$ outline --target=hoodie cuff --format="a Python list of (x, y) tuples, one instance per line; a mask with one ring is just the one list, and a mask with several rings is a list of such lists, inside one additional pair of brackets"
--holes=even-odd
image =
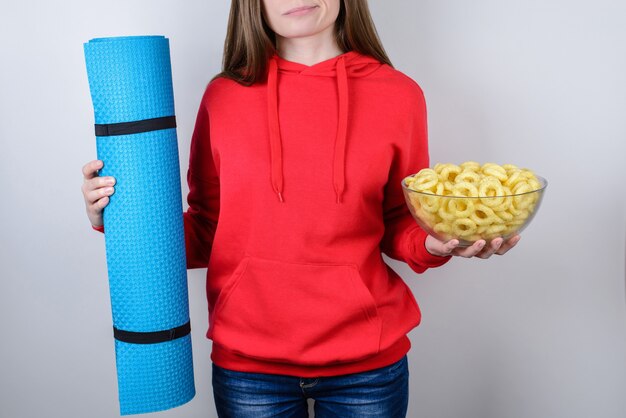
[(437, 256), (432, 254), (426, 249), (425, 242), (428, 235), (421, 227), (416, 226), (414, 230), (409, 233), (409, 253), (413, 264), (421, 267), (422, 272), (427, 268), (439, 267), (448, 262), (453, 256)]
[(93, 229), (99, 232), (104, 233), (104, 225), (98, 226), (96, 226), (92, 225), (92, 229)]

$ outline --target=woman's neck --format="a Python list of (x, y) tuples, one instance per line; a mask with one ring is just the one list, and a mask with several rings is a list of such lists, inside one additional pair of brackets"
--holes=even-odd
[(278, 55), (283, 59), (304, 64), (309, 66), (334, 57), (344, 53), (337, 44), (334, 38), (333, 25), (318, 34), (305, 37), (289, 38), (282, 37), (278, 35), (276, 37)]

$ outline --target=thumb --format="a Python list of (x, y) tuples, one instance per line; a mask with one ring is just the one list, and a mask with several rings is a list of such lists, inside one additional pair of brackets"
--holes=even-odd
[(427, 235), (425, 242), (425, 246), (428, 252), (436, 256), (446, 256), (451, 255), (452, 251), (459, 245), (459, 241), (455, 239), (450, 240), (445, 243), (441, 241), (430, 235)]

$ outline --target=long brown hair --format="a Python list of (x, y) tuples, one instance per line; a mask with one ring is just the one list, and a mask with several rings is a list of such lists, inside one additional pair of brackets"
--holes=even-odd
[[(232, 0), (224, 49), (222, 65), (222, 71), (212, 78), (226, 77), (246, 86), (265, 79), (267, 70), (267, 63), (272, 54), (276, 51), (276, 34), (267, 24), (262, 15), (262, 0)], [(392, 66), (379, 38), (368, 7), (367, 0), (340, 0), (340, 8), (334, 29), (336, 44), (345, 52), (354, 50), (362, 54), (371, 56), (381, 62)]]

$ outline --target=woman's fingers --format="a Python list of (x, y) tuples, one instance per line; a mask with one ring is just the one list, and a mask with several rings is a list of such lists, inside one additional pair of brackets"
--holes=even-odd
[(96, 186), (96, 188), (89, 188), (85, 193), (85, 199), (88, 204), (92, 205), (101, 199), (105, 197), (111, 196), (114, 192), (114, 188), (110, 186), (103, 186), (105, 187)]
[(102, 197), (111, 195), (114, 191), (113, 187), (115, 184), (115, 178), (111, 177), (96, 177), (89, 179), (85, 179), (82, 187), (84, 196), (87, 203), (93, 203), (97, 200)]
[(481, 252), (485, 245), (485, 240), (477, 240), (472, 246), (466, 247), (456, 248), (453, 252), (454, 255), (467, 258), (470, 258), (475, 256)]
[(504, 242), (496, 252), (497, 255), (502, 255), (504, 254), (512, 248), (520, 241), (521, 237), (520, 235), (515, 235)]
[(521, 238), (520, 234), (510, 238), (506, 241), (500, 237), (495, 238), (488, 245), (484, 239), (474, 242), (471, 246), (465, 247), (458, 247), (459, 241), (455, 239), (450, 240), (446, 242), (442, 242), (429, 235), (426, 240), (426, 249), (432, 254), (441, 256), (452, 255), (467, 258), (476, 257), (486, 259), (490, 257), (494, 254), (503, 255), (517, 244)]
[(93, 203), (92, 207), (95, 211), (100, 212), (101, 212), (104, 208), (109, 202), (109, 197), (107, 196), (101, 198), (94, 203)]
[(102, 225), (102, 212), (109, 202), (109, 198), (115, 191), (114, 186), (116, 182), (115, 178), (108, 176), (104, 177), (100, 177), (98, 172), (103, 166), (102, 160), (93, 160), (83, 166), (82, 171), (84, 179), (82, 187), (82, 191), (86, 206), (87, 215), (92, 225)]
[(452, 255), (452, 253), (459, 243), (459, 241), (454, 239), (446, 242), (443, 242), (430, 235), (426, 236), (425, 246), (427, 251), (431, 254), (437, 256), (447, 256)]
[(85, 180), (88, 180), (98, 176), (98, 170), (102, 168), (104, 163), (100, 160), (93, 160), (84, 165), (82, 169), (83, 175)]
[(518, 243), (521, 238), (521, 235), (516, 235), (505, 241), (500, 237), (496, 238), (491, 241), (490, 245), (486, 246), (482, 251), (478, 252), (475, 256), (479, 258), (486, 259), (490, 257), (495, 254), (498, 255), (502, 255), (506, 253)]
[(447, 255), (450, 255), (459, 244), (459, 240), (453, 239), (441, 244), (442, 245), (442, 252)]
[(499, 237), (494, 239), (488, 244), (490, 245), (485, 245), (483, 250), (476, 254), (476, 257), (484, 259), (486, 259), (498, 251), (503, 242), (502, 238)]

